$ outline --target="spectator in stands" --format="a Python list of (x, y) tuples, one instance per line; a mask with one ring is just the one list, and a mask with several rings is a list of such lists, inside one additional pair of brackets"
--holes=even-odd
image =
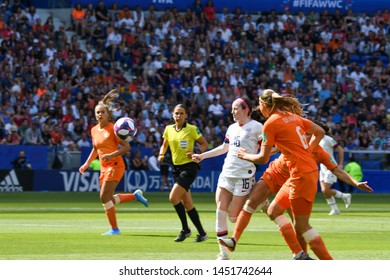
[(95, 14), (97, 21), (100, 21), (104, 26), (108, 25), (108, 24), (110, 20), (109, 12), (105, 5), (104, 1), (99, 1), (95, 9)]
[(55, 123), (53, 126), (51, 131), (50, 132), (51, 137), (50, 140), (49, 139), (51, 145), (56, 146), (60, 145), (62, 141), (64, 138), (63, 130), (62, 129), (59, 125), (60, 124)]
[(143, 159), (141, 156), (141, 150), (135, 150), (132, 155), (131, 162), (131, 169), (134, 170), (147, 170), (148, 168), (148, 163), (146, 155)]
[(28, 159), (24, 150), (20, 150), (19, 153), (19, 154), (12, 162), (13, 167), (14, 169), (31, 170), (32, 168), (30, 161)]
[(149, 156), (148, 161), (148, 170), (160, 172), (160, 168), (158, 160), (157, 161), (158, 153), (159, 153), (158, 149), (154, 149), (151, 156)]
[(22, 141), (22, 137), (19, 135), (17, 126), (16, 125), (12, 125), (9, 130), (8, 132), (6, 129), (6, 135), (2, 142), (3, 144), (12, 145), (20, 145)]
[(91, 148), (92, 144), (89, 138), (88, 139), (88, 135), (87, 132), (83, 131), (81, 134), (81, 138), (77, 141), (77, 145), (79, 149), (84, 148)]
[(39, 123), (35, 121), (31, 122), (30, 126), (25, 132), (23, 142), (24, 145), (41, 145), (45, 144), (43, 139), (42, 136), (41, 131), (39, 127)]
[(74, 27), (74, 32), (75, 30), (76, 34), (80, 36), (81, 35), (84, 40), (85, 36), (85, 26), (86, 26), (84, 21), (86, 12), (85, 11), (80, 3), (76, 3), (76, 4), (71, 14), (72, 18), (72, 22)]
[(31, 6), (28, 8), (28, 12), (26, 13), (27, 23), (31, 28), (32, 28), (35, 23), (36, 23), (37, 19), (40, 19), (40, 17), (36, 11), (36, 10), (35, 6)]

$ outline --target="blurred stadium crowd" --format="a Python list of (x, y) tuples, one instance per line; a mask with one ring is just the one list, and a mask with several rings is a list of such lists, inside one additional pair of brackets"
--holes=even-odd
[[(233, 11), (214, 6), (213, 1), (197, 1), (183, 13), (174, 8), (156, 12), (152, 4), (146, 11), (139, 7), (119, 6), (106, 7), (103, 1), (85, 7), (78, 4), (70, 11), (71, 24), (55, 26), (50, 16), (44, 23), (33, 6), (25, 6), (16, 1), (12, 4), (3, 3), (0, 7), (0, 66), (2, 70), (0, 74), (0, 143), (8, 145), (56, 145), (72, 152), (90, 146), (90, 129), (95, 124), (94, 107), (106, 92), (115, 87), (118, 91), (118, 98), (121, 108), (115, 113), (115, 117), (128, 116), (136, 120), (139, 132), (130, 145), (137, 147), (158, 148), (165, 125), (170, 123), (173, 106), (184, 102), (190, 109), (189, 121), (197, 124), (212, 148), (222, 143), (228, 125), (233, 121), (230, 113), (232, 101), (239, 97), (248, 97), (258, 106), (258, 94), (264, 89), (271, 88), (283, 94), (293, 94), (307, 105), (307, 117), (316, 120), (321, 120), (331, 126), (335, 139), (346, 149), (390, 150), (390, 97), (389, 34), (390, 14), (388, 10), (379, 10), (373, 15), (337, 11), (331, 15), (328, 11), (292, 14), (288, 9), (282, 15), (273, 11), (256, 15), (248, 14), (238, 8)], [(68, 39), (69, 30), (75, 31)]]

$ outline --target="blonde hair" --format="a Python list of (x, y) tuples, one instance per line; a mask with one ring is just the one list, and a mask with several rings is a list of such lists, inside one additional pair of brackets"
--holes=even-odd
[(97, 106), (105, 107), (109, 115), (108, 120), (110, 122), (114, 122), (113, 111), (118, 111), (116, 110), (120, 109), (120, 106), (115, 102), (117, 98), (117, 91), (118, 90), (114, 89), (110, 91), (103, 97), (103, 99), (98, 102)]
[(285, 111), (286, 111), (302, 116), (305, 114), (303, 107), (307, 104), (304, 104), (300, 103), (298, 99), (295, 97), (290, 95), (284, 96), (282, 96), (271, 89), (265, 89), (261, 94), (259, 97), (259, 103), (263, 104), (270, 109), (270, 113), (272, 113), (275, 109), (279, 109)]

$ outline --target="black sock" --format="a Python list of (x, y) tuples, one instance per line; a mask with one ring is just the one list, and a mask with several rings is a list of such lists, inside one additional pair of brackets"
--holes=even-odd
[(187, 212), (193, 224), (194, 224), (198, 231), (200, 235), (205, 235), (206, 233), (203, 228), (201, 224), (199, 216), (197, 211), (195, 207), (194, 208), (188, 211)]
[(182, 225), (182, 229), (186, 231), (189, 231), (185, 209), (181, 201), (176, 205), (174, 205), (175, 211), (176, 209), (177, 215), (178, 215)]

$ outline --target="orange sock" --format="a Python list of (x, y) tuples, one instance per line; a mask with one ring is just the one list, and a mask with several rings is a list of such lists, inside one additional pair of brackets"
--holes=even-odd
[(320, 260), (333, 260), (333, 259), (329, 253), (322, 238), (319, 235), (317, 236), (309, 242), (310, 247), (311, 249), (316, 255)]
[(299, 242), (298, 241), (295, 231), (292, 226), (291, 223), (288, 223), (279, 228), (280, 231), (286, 243), (289, 247), (291, 251), (294, 254), (298, 254), (301, 250), (302, 252), (302, 248)]
[(249, 223), (250, 219), (251, 219), (252, 213), (250, 213), (244, 210), (241, 210), (236, 222), (235, 229), (234, 227), (233, 236), (231, 237), (235, 238), (235, 239), (237, 243), (239, 239), (245, 229)]
[(109, 222), (112, 228), (118, 228), (116, 216), (116, 211), (115, 207), (111, 207), (110, 209), (106, 210), (106, 212), (105, 212)]
[[(117, 194), (113, 197), (117, 196), (119, 199), (120, 200), (115, 199), (115, 202), (119, 204), (135, 200), (137, 199), (135, 198), (134, 194), (124, 194), (120, 193), (118, 194)], [(119, 203), (117, 202), (118, 200), (119, 202)]]
[(307, 253), (307, 244), (305, 240), (301, 234), (297, 234), (297, 238), (300, 245), (305, 253)]

